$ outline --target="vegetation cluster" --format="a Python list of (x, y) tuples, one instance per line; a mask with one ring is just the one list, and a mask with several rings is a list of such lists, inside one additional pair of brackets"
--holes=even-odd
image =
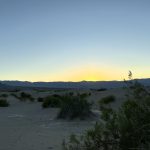
[(150, 148), (150, 94), (144, 86), (139, 83), (135, 80), (128, 80), (130, 81), (125, 81), (126, 84), (127, 94), (126, 100), (118, 110), (114, 110), (111, 106), (110, 104), (115, 101), (115, 97), (111, 96), (104, 98), (99, 101), (99, 105), (101, 113), (101, 121), (97, 122), (93, 128), (89, 130), (87, 130), (84, 134), (80, 136), (76, 135), (71, 135), (69, 140), (68, 142), (64, 141), (62, 146), (63, 150), (149, 150)]
[(0, 107), (8, 107), (9, 106), (9, 102), (5, 99), (0, 99)]
[(63, 95), (62, 96), (54, 94), (54, 95), (44, 98), (42, 105), (43, 108), (47, 108), (51, 107), (60, 108), (60, 111), (58, 115), (58, 118), (68, 119), (72, 119), (76, 118), (83, 119), (90, 116), (91, 114), (91, 103), (88, 102), (86, 98), (87, 98), (88, 94), (84, 93), (82, 94), (74, 95), (71, 93)]

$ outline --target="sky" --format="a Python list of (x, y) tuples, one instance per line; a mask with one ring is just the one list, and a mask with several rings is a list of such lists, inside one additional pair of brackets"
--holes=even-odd
[(0, 0), (0, 80), (42, 81), (80, 81), (85, 80), (90, 81), (107, 80), (122, 80), (127, 77), (129, 70), (132, 70), (134, 78), (150, 78), (150, 22), (150, 0)]

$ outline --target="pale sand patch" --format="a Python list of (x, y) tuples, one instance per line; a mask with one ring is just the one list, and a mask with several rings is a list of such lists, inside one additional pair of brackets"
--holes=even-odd
[(58, 111), (58, 109), (42, 109), (40, 103), (35, 102), (33, 103), (19, 102), (19, 101), (15, 103), (13, 103), (7, 108), (0, 108), (0, 150), (43, 150), (52, 149), (57, 150), (61, 149), (61, 144), (63, 139), (67, 137), (72, 133), (80, 133), (92, 126), (93, 126), (93, 121), (89, 122), (90, 121), (67, 121), (57, 120), (55, 119)]
[[(49, 150), (47, 149), (60, 150), (61, 148), (61, 144), (64, 138), (66, 138), (72, 133), (79, 134), (90, 128), (95, 124), (96, 120), (92, 119), (85, 121), (65, 121), (56, 119), (58, 109), (42, 109), (41, 103), (35, 102), (21, 102), (17, 99), (11, 96), (8, 99), (11, 105), (7, 108), (0, 108), (0, 150)], [(124, 90), (120, 89), (114, 89), (106, 91), (100, 92), (92, 91), (92, 95), (89, 97), (89, 101), (94, 102), (93, 111), (98, 117), (100, 113), (98, 109), (99, 108), (97, 103), (99, 99), (108, 95), (112, 94), (116, 95), (117, 99), (116, 103), (113, 104), (114, 107), (118, 107), (124, 99), (124, 94), (125, 94)], [(43, 97), (51, 93), (53, 94), (54, 92), (45, 92), (38, 93), (34, 91), (30, 91), (34, 97), (38, 98), (39, 97)]]

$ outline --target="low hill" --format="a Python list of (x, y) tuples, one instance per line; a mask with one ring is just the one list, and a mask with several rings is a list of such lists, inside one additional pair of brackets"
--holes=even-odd
[[(122, 81), (94, 81), (96, 82), (90, 81), (73, 82), (36, 82), (20, 81), (0, 81), (0, 88), (4, 88), (17, 87), (23, 87), (42, 88), (63, 88), (80, 89), (98, 89), (105, 88), (109, 89), (114, 88), (120, 88), (125, 86), (125, 83)], [(150, 86), (150, 79), (137, 79), (138, 81), (146, 86)]]

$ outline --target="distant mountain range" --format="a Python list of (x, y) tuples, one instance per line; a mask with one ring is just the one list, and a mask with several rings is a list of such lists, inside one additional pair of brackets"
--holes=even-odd
[[(37, 88), (62, 88), (80, 89), (95, 89), (108, 88), (106, 89), (115, 88), (119, 88), (124, 86), (126, 84), (122, 81), (89, 81), (73, 82), (36, 82), (20, 81), (0, 81), (0, 89), (6, 88), (20, 87)], [(150, 86), (150, 78), (146, 79), (137, 79), (139, 82), (146, 86)]]

